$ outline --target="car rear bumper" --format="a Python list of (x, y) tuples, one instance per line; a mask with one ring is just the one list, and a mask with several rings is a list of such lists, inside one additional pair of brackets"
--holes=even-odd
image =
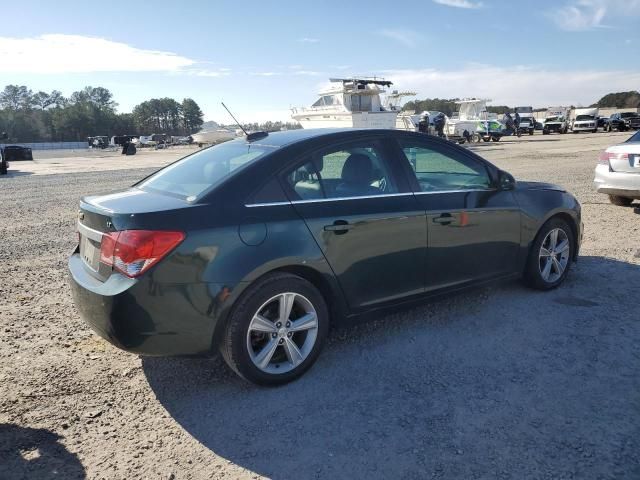
[(75, 253), (70, 258), (68, 264), (72, 294), (81, 317), (97, 334), (119, 348), (130, 352), (148, 355), (192, 355), (209, 353), (212, 349), (215, 328), (231, 294), (231, 289), (225, 285), (205, 283), (181, 284), (167, 284), (154, 281), (152, 271), (138, 279), (132, 279), (119, 274), (112, 274), (107, 281), (101, 282), (89, 274), (79, 254)]
[(613, 172), (609, 171), (609, 167), (605, 165), (598, 165), (595, 170), (594, 185), (598, 193), (623, 196), (636, 198), (640, 198), (640, 173)]

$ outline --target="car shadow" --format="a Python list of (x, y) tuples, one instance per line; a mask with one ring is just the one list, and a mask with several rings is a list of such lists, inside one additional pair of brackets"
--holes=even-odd
[(4, 178), (11, 178), (16, 177), (33, 175), (33, 172), (14, 170), (10, 169), (6, 175), (0, 175), (0, 181)]
[(37, 429), (18, 426), (14, 424), (0, 424), (0, 478), (4, 480), (25, 479), (43, 480), (48, 479), (82, 479), (86, 478), (84, 469), (77, 456), (69, 451), (58, 441), (60, 437), (48, 429)]
[[(272, 478), (531, 478), (535, 472), (571, 472), (589, 458), (607, 472), (614, 467), (630, 475), (636, 463), (621, 450), (631, 451), (639, 444), (627, 422), (634, 421), (638, 360), (633, 357), (640, 331), (640, 324), (620, 304), (636, 312), (633, 298), (616, 293), (620, 285), (640, 285), (640, 266), (601, 257), (582, 257), (561, 288), (548, 292), (532, 291), (517, 283), (484, 287), (383, 316), (379, 315), (334, 329), (317, 364), (299, 380), (280, 388), (258, 388), (237, 378), (220, 358), (142, 358), (143, 370), (158, 400), (180, 425), (213, 453), (256, 473)], [(625, 336), (607, 339), (604, 347), (596, 339), (610, 329), (626, 329)], [(617, 365), (614, 379), (609, 368), (592, 367), (594, 354), (603, 365)], [(609, 289), (615, 296), (615, 327), (612, 323)]]

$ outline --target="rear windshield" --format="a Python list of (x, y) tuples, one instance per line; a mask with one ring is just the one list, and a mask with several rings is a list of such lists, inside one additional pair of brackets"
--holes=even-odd
[(639, 130), (632, 136), (626, 141), (628, 142), (640, 142), (640, 130)]
[(164, 193), (191, 201), (196, 201), (212, 187), (236, 171), (255, 161), (273, 150), (273, 147), (249, 144), (242, 142), (229, 142), (205, 149), (172, 164), (154, 174), (137, 185), (141, 189)]

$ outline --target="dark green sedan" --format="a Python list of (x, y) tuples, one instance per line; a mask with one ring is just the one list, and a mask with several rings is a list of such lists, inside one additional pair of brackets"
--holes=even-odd
[(351, 316), (406, 303), (488, 281), (521, 277), (532, 287), (545, 290), (561, 285), (577, 256), (582, 235), (581, 209), (575, 197), (560, 187), (544, 183), (520, 182), (475, 154), (439, 138), (400, 130), (302, 130), (274, 133), (258, 133), (194, 153), (145, 178), (126, 191), (81, 199), (78, 224), (80, 244), (69, 260), (73, 294), (80, 313), (94, 331), (123, 350), (150, 355), (204, 354), (218, 348), (231, 368), (248, 381), (269, 385), (286, 383), (302, 375), (316, 361), (331, 324)]

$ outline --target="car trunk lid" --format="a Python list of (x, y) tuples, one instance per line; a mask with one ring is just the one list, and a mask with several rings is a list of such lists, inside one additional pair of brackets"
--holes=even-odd
[(608, 148), (605, 152), (609, 154), (609, 164), (612, 171), (617, 172), (640, 174), (640, 148), (639, 144), (628, 143)]

